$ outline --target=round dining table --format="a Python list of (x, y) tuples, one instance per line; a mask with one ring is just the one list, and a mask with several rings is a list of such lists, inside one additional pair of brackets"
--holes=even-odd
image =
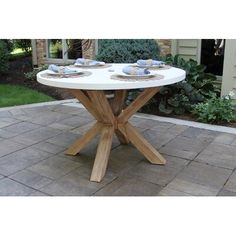
[[(55, 87), (68, 89), (92, 115), (96, 119), (96, 123), (80, 138), (65, 151), (65, 155), (76, 155), (96, 136), (100, 133), (100, 137), (90, 179), (90, 181), (100, 182), (106, 173), (114, 133), (118, 138), (120, 143), (125, 145), (132, 143), (146, 158), (150, 163), (155, 164), (163, 165), (167, 162), (162, 155), (151, 145), (129, 121), (129, 118), (148, 102), (160, 89), (162, 86), (176, 83), (184, 80), (186, 76), (186, 72), (181, 69), (173, 67), (162, 68), (153, 70), (150, 70), (154, 76), (141, 79), (122, 75), (122, 69), (131, 64), (116, 64), (110, 64), (109, 67), (105, 66), (93, 67), (74, 67), (73, 69), (83, 73), (83, 76), (78, 73), (78, 76), (53, 76), (53, 74), (49, 74), (49, 70), (40, 71), (37, 75), (37, 81), (45, 85)], [(126, 103), (128, 91), (134, 89), (143, 89), (135, 100), (128, 105)], [(108, 98), (106, 90), (113, 91), (113, 98)]]

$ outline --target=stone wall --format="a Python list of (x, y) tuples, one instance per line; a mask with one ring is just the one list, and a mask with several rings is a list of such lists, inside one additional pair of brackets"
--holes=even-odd
[(171, 39), (156, 39), (157, 42), (159, 46), (160, 50), (160, 55), (163, 56), (171, 53)]
[(46, 55), (46, 40), (44, 39), (36, 39), (36, 47), (37, 63), (39, 65), (41, 65), (45, 63)]

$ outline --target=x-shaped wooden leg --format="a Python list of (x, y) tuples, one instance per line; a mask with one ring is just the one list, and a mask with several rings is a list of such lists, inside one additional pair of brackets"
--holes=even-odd
[(111, 149), (113, 134), (115, 133), (122, 144), (127, 144), (130, 142), (153, 164), (165, 164), (165, 160), (159, 152), (128, 122), (128, 119), (159, 91), (159, 88), (149, 88), (144, 90), (128, 107), (124, 108), (127, 91), (125, 90), (117, 90), (114, 94), (114, 98), (109, 101), (103, 91), (93, 90), (81, 91), (83, 90), (70, 90), (73, 94), (86, 108), (96, 119), (97, 123), (92, 127), (78, 140), (70, 147), (64, 152), (69, 155), (75, 155), (98, 134), (101, 133), (90, 181), (100, 182), (105, 174)]

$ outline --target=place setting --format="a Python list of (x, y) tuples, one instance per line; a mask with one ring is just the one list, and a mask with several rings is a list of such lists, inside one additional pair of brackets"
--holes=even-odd
[(92, 69), (101, 69), (111, 67), (111, 64), (108, 64), (102, 61), (93, 60), (91, 59), (80, 58), (76, 59), (75, 63), (69, 67), (85, 68)]
[(137, 62), (131, 66), (142, 68), (146, 68), (150, 70), (163, 70), (170, 69), (171, 67), (171, 66), (166, 64), (165, 62), (151, 59), (146, 59), (148, 60), (139, 59), (141, 60), (137, 60)]
[(42, 75), (43, 77), (48, 78), (77, 78), (91, 75), (92, 73), (88, 71), (80, 71), (77, 69), (70, 68), (69, 66), (59, 66), (52, 64), (48, 66), (48, 68), (47, 72)]
[(130, 65), (124, 67), (121, 72), (111, 75), (111, 79), (126, 81), (132, 81), (155, 80), (164, 78), (164, 76), (156, 73), (155, 71), (151, 71), (148, 67), (140, 67), (132, 65)]

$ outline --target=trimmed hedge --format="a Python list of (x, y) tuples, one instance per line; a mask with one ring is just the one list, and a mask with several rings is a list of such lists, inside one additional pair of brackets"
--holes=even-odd
[(133, 63), (137, 61), (139, 59), (158, 59), (160, 51), (158, 45), (156, 41), (152, 39), (102, 39), (98, 41), (98, 53), (96, 59), (99, 60), (104, 61), (108, 63)]

